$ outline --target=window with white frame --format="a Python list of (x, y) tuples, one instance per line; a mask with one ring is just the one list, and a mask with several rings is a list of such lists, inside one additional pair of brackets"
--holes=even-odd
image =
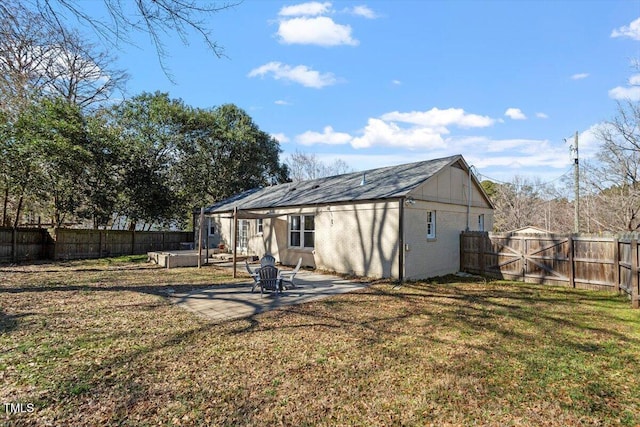
[(239, 220), (238, 225), (239, 226), (238, 231), (238, 249), (241, 251), (245, 251), (248, 249), (249, 233), (249, 220)]
[(296, 248), (307, 248), (312, 249), (315, 245), (315, 217), (312, 215), (291, 215), (289, 218), (289, 246)]
[(436, 237), (436, 212), (434, 211), (427, 211), (427, 238), (430, 239), (435, 239)]
[(484, 226), (485, 226), (484, 219), (484, 214), (480, 214), (479, 216), (478, 214), (478, 231), (485, 231)]
[(256, 221), (256, 226), (257, 234), (259, 235), (263, 234), (263, 220), (262, 218), (258, 218)]

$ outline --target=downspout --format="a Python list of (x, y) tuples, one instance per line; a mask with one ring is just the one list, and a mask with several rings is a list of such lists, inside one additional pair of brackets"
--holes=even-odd
[(405, 197), (399, 199), (399, 236), (398, 240), (399, 242), (398, 262), (399, 264), (398, 279), (401, 284), (404, 280), (404, 261), (405, 256), (404, 249), (404, 211)]
[(471, 177), (471, 168), (469, 168), (468, 171), (468, 182), (469, 180), (468, 187), (468, 195), (467, 212), (466, 227), (465, 231), (469, 231), (470, 229), (470, 220), (471, 200), (471, 194), (472, 196), (471, 187), (472, 182)]

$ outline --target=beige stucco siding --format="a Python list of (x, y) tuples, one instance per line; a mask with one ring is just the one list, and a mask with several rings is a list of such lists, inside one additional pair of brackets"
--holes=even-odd
[[(249, 231), (248, 254), (261, 256), (267, 253), (273, 254), (280, 263), (287, 265), (295, 265), (301, 256), (303, 260), (303, 265), (326, 270), (371, 277), (398, 277), (398, 259), (399, 201), (394, 201), (373, 202), (281, 209), (270, 212), (281, 216), (263, 219), (263, 234), (257, 234), (257, 223), (255, 219), (249, 219)], [(290, 215), (315, 215), (315, 245), (313, 249), (290, 248), (288, 223)], [(232, 219), (226, 214), (213, 216), (221, 233), (221, 240), (231, 247), (233, 234)]]
[(316, 241), (316, 260), (320, 268), (370, 277), (394, 277), (398, 275), (399, 227), (399, 201), (387, 201), (325, 207), (319, 217)]
[[(493, 210), (475, 182), (471, 181), (471, 203), (469, 209), (469, 178), (466, 171), (454, 166), (444, 169), (422, 185), (416, 188), (408, 194), (416, 201), (405, 207), (405, 279), (418, 279), (454, 273), (459, 270), (459, 234), (468, 227), (475, 232), (479, 230), (478, 215), (484, 215), (484, 230), (491, 230), (493, 225)], [(427, 211), (433, 211), (435, 215), (436, 238), (432, 239), (427, 237)]]
[[(450, 274), (458, 271), (460, 262), (459, 245), (460, 233), (466, 228), (467, 216), (466, 206), (434, 202), (416, 201), (414, 205), (405, 207), (405, 278), (410, 280)], [(492, 227), (492, 210), (488, 208), (472, 208), (470, 216), (470, 230), (477, 230), (477, 217), (481, 214), (485, 214), (485, 227)], [(435, 212), (435, 230), (436, 238), (427, 238), (427, 211)]]

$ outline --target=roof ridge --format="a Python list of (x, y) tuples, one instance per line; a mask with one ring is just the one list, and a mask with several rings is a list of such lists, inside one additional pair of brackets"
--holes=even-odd
[(339, 177), (345, 177), (349, 175), (360, 176), (364, 173), (368, 173), (378, 171), (386, 170), (396, 168), (405, 168), (412, 165), (416, 165), (424, 163), (428, 163), (440, 161), (447, 159), (452, 159), (458, 157), (462, 157), (461, 153), (455, 155), (447, 156), (439, 158), (424, 160), (417, 161), (408, 163), (403, 163), (395, 165), (387, 166), (383, 166), (375, 168), (364, 170), (357, 171), (334, 175), (327, 176), (323, 177), (315, 178), (305, 180), (293, 181), (286, 183), (277, 184), (275, 185), (289, 184), (294, 183), (296, 184), (309, 183), (307, 182), (326, 180), (330, 178)]

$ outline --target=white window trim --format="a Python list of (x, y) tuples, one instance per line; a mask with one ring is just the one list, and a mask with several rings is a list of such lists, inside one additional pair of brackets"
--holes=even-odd
[(263, 235), (264, 226), (264, 222), (262, 218), (258, 218), (257, 220), (256, 218), (256, 229), (257, 235)]
[[(315, 215), (311, 214), (297, 214), (295, 215), (289, 215), (288, 220), (288, 247), (294, 249), (311, 250), (315, 250)], [(310, 232), (314, 233), (314, 246), (305, 247), (305, 234)], [(308, 216), (314, 218), (314, 229), (310, 230), (305, 230), (305, 223), (304, 218)], [(292, 245), (291, 238), (291, 233), (295, 231), (300, 233), (300, 245), (296, 246)], [(292, 230), (291, 226), (292, 224), (292, 217), (300, 217), (300, 230)]]
[[(251, 236), (250, 234), (251, 232), (249, 220), (243, 219), (238, 221), (238, 242), (237, 240), (238, 248), (242, 251), (248, 251), (249, 241)], [(247, 246), (242, 246), (243, 243)], [(245, 228), (246, 225), (246, 230)]]
[(485, 215), (483, 214), (479, 214), (478, 217), (478, 231), (485, 231)]
[(434, 210), (430, 210), (428, 211), (427, 212), (427, 222), (426, 220), (427, 231), (426, 235), (427, 239), (432, 240), (436, 239), (437, 235), (437, 227), (436, 229), (437, 218), (436, 211)]

